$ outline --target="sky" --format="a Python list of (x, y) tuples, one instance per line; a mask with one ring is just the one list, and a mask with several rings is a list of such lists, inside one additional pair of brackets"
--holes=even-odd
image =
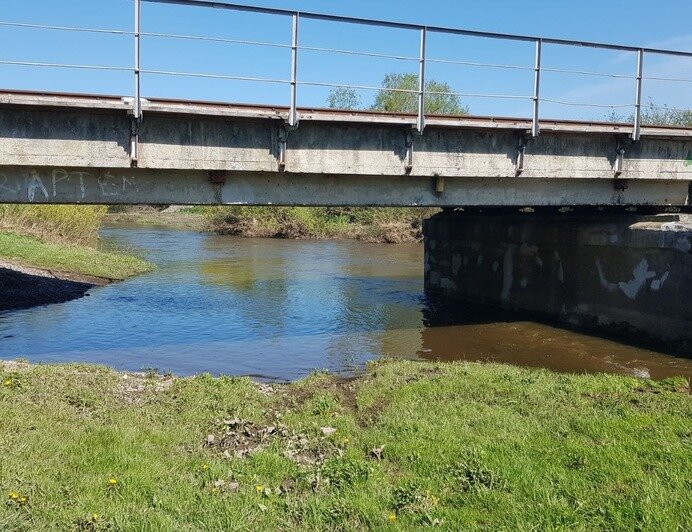
[[(512, 0), (457, 1), (369, 0), (332, 1), (304, 0), (265, 0), (245, 3), (288, 9), (516, 34), (584, 40), (692, 51), (692, 4), (691, 0), (566, 1)], [(3, 26), (3, 21), (132, 31), (133, 27), (133, 0), (0, 0), (0, 60), (106, 66), (133, 67), (133, 39), (132, 35), (94, 34)], [(513, 65), (521, 68), (509, 69), (427, 62), (426, 78), (448, 83), (454, 91), (469, 95), (460, 97), (473, 114), (501, 116), (530, 116), (533, 85), (534, 44), (429, 33), (426, 57), (432, 59)], [(412, 60), (374, 58), (300, 49), (298, 61), (298, 81), (378, 87), (387, 72), (418, 72), (419, 35), (414, 31), (309, 20), (303, 20), (299, 29), (299, 45), (405, 56)], [(290, 79), (290, 50), (285, 47), (267, 47), (144, 36), (142, 40), (142, 69), (262, 78), (286, 81)], [(290, 45), (291, 18), (215, 9), (144, 2), (142, 10), (142, 31), (257, 41)], [(635, 81), (631, 79), (544, 71), (541, 80), (541, 96), (547, 100), (597, 105), (601, 107), (541, 102), (542, 118), (603, 119), (611, 110), (608, 105), (629, 106), (634, 103)], [(142, 77), (142, 96), (288, 105), (290, 88), (287, 84), (199, 78), (145, 73)], [(0, 65), (0, 88), (107, 94), (133, 96), (133, 72)], [(647, 55), (644, 62), (644, 76), (688, 79), (688, 83), (644, 80), (644, 100), (679, 108), (692, 108), (692, 59)], [(632, 53), (547, 45), (543, 49), (543, 67), (635, 76), (636, 56)], [(298, 106), (324, 107), (330, 88), (299, 85)], [(359, 90), (363, 106), (372, 104), (376, 91)], [(613, 107), (623, 118), (632, 113), (632, 107)], [(512, 96), (508, 98), (473, 97), (476, 94)]]

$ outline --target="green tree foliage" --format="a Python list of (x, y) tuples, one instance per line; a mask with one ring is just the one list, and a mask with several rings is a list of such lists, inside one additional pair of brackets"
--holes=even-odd
[(355, 89), (346, 87), (338, 87), (331, 90), (327, 98), (327, 104), (329, 108), (353, 110), (360, 109), (362, 106), (361, 98)]
[[(692, 109), (677, 109), (669, 107), (666, 105), (657, 105), (650, 98), (648, 104), (642, 106), (641, 117), (641, 123), (645, 125), (664, 125), (688, 127), (692, 127)], [(634, 115), (630, 114), (627, 118), (614, 112), (607, 116), (608, 121), (615, 122), (623, 122), (632, 123), (634, 120)]]
[[(409, 73), (388, 73), (382, 81), (382, 89), (378, 93), (370, 110), (390, 112), (404, 112), (415, 113), (418, 109), (418, 75)], [(459, 96), (449, 93), (453, 92), (449, 84), (432, 80), (426, 82), (425, 110), (427, 114), (464, 115), (469, 113), (469, 109), (461, 104)], [(330, 108), (347, 109), (363, 109), (361, 99), (355, 89), (342, 87), (332, 89), (327, 98), (327, 103)]]
[[(391, 73), (386, 75), (382, 83), (383, 90), (378, 93), (371, 108), (373, 110), (391, 112), (418, 112), (418, 75), (409, 73)], [(459, 96), (449, 93), (453, 92), (449, 84), (432, 80), (428, 80), (425, 85), (425, 110), (427, 114), (466, 115), (469, 111), (468, 108), (461, 105)]]

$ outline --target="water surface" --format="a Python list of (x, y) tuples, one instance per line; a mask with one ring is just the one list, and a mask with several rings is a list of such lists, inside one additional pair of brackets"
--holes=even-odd
[(516, 316), (473, 306), (450, 308), (424, 299), (422, 278), (423, 246), (368, 244), (346, 241), (299, 241), (231, 238), (163, 228), (105, 227), (101, 233), (106, 245), (128, 249), (157, 265), (154, 273), (89, 291), (91, 296), (65, 303), (0, 314), (0, 358), (25, 357), (31, 361), (100, 363), (127, 370), (150, 368), (182, 374), (205, 372), (253, 376), (270, 379), (295, 379), (319, 368), (342, 373), (354, 372), (368, 360), (386, 355), (404, 358), (491, 360), (577, 372), (605, 371), (652, 378), (692, 374), (692, 361), (621, 343), (522, 319)]

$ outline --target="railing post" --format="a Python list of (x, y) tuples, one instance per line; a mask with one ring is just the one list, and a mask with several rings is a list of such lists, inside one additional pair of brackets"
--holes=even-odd
[(138, 160), (139, 137), (139, 126), (141, 119), (141, 98), (140, 67), (141, 69), (140, 58), (141, 20), (141, 0), (134, 0), (134, 86), (133, 119), (133, 129), (131, 137), (131, 158), (134, 163)]
[(422, 134), (425, 127), (425, 72), (426, 50), (426, 44), (427, 28), (423, 27), (420, 31), (420, 44), (419, 67), (419, 79), (418, 102), (418, 114), (416, 127), (418, 134)]
[(298, 37), (299, 12), (295, 12), (292, 16), (292, 29), (291, 52), (291, 89), (290, 106), (288, 123), (291, 128), (296, 128), (298, 123), (297, 106), (297, 71)]
[(633, 141), (637, 142), (640, 138), (641, 130), (641, 106), (642, 90), (643, 68), (643, 63), (644, 53), (642, 49), (637, 50), (637, 69), (636, 86), (635, 101), (634, 122), (632, 136)]
[(542, 50), (542, 40), (538, 38), (535, 42), (534, 80), (533, 107), (532, 128), (531, 130), (532, 138), (536, 138), (539, 134), (539, 113), (540, 91), (541, 60)]

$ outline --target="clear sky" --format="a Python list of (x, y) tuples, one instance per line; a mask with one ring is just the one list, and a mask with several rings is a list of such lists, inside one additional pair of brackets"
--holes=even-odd
[[(517, 0), (452, 1), (376, 0), (325, 1), (311, 0), (263, 0), (259, 5), (291, 9), (473, 29), (686, 50), (692, 50), (692, 0), (567, 1)], [(518, 65), (528, 70), (494, 69), (429, 62), (426, 77), (449, 83), (455, 91), (474, 94), (532, 95), (533, 44), (430, 34), (428, 40), (428, 58)], [(142, 68), (289, 80), (291, 55), (288, 49), (142, 37)], [(133, 61), (132, 36), (122, 35), (75, 33), (0, 26), (0, 60), (49, 62), (130, 67)], [(143, 3), (142, 24), (143, 32), (160, 32), (290, 44), (290, 22), (288, 18), (214, 9)], [(0, 0), (0, 21), (132, 30), (133, 0)], [(143, 78), (143, 96), (288, 105), (289, 87), (279, 84), (202, 79), (146, 74)], [(133, 95), (132, 73), (0, 65), (1, 88)], [(417, 57), (419, 40), (416, 32), (305, 20), (300, 27), (300, 44)], [(417, 61), (368, 58), (304, 50), (299, 53), (299, 80), (377, 86), (387, 72), (417, 72)], [(602, 104), (631, 104), (634, 97), (634, 80), (547, 72), (543, 73), (542, 96), (555, 100)], [(635, 54), (545, 45), (543, 59), (544, 67), (595, 71), (612, 74), (634, 75), (636, 62)], [(692, 108), (692, 83), (646, 81), (644, 95), (659, 104)], [(529, 116), (530, 100), (464, 97), (463, 101), (474, 114)], [(645, 60), (645, 76), (672, 77), (692, 80), (692, 59), (651, 56)], [(603, 118), (609, 109), (544, 103), (540, 115), (555, 118)], [(299, 106), (324, 106), (329, 88), (300, 86)], [(374, 91), (360, 91), (364, 106), (372, 102)], [(631, 108), (617, 109), (622, 116), (631, 113)]]

